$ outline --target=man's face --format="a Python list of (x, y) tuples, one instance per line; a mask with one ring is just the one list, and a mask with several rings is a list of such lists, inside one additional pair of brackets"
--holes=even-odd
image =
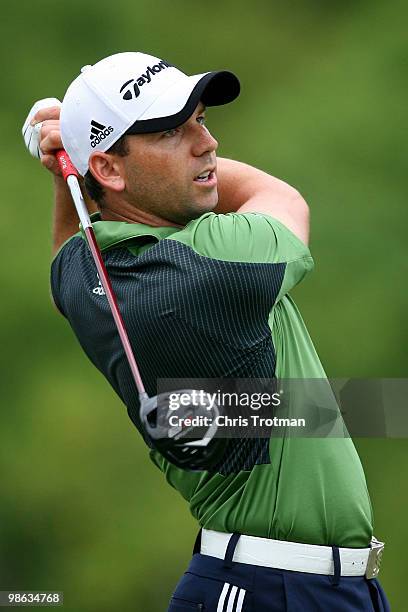
[(204, 125), (205, 117), (205, 107), (200, 103), (190, 118), (182, 125), (166, 132), (128, 136), (129, 154), (123, 159), (126, 187), (123, 195), (129, 203), (140, 209), (177, 224), (183, 225), (209, 211), (214, 209), (218, 200), (216, 170), (216, 151), (218, 144)]

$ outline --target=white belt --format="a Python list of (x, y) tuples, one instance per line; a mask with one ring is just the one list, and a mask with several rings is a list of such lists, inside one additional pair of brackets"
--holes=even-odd
[[(334, 575), (333, 550), (328, 546), (313, 545), (241, 535), (238, 541), (233, 557), (233, 561), (247, 564), (308, 573), (328, 575)], [(341, 576), (364, 576), (370, 578), (377, 577), (384, 544), (373, 538), (370, 548), (357, 549), (347, 548), (339, 548), (341, 571)], [(227, 547), (231, 534), (202, 529), (201, 542), (201, 554), (224, 559)]]

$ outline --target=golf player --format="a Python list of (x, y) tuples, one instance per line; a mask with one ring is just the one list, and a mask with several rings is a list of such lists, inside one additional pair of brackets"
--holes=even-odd
[[(231, 72), (223, 71), (188, 76), (164, 60), (143, 53), (129, 52), (111, 56), (83, 69), (69, 87), (61, 106), (56, 100), (34, 106), (24, 127), (24, 139), (32, 153), (40, 151), (42, 162), (54, 175), (55, 201), (51, 287), (56, 307), (68, 320), (84, 351), (126, 404), (129, 415), (148, 443), (148, 437), (140, 422), (138, 396), (103, 290), (54, 153), (63, 146), (81, 175), (93, 226), (148, 394), (155, 395), (158, 378), (254, 378), (325, 379), (325, 373), (300, 314), (288, 293), (314, 266), (308, 246), (309, 224), (308, 206), (296, 190), (276, 178), (246, 164), (216, 157), (218, 143), (206, 127), (206, 107), (230, 103), (239, 95), (239, 81)], [(363, 470), (352, 440), (348, 438), (272, 437), (231, 439), (214, 467), (194, 471), (177, 467), (152, 447), (149, 455), (171, 485), (181, 493), (201, 527), (189, 568), (177, 586), (167, 610), (174, 612), (328, 612), (380, 612), (390, 610), (377, 577), (382, 546), (373, 539), (372, 512)]]

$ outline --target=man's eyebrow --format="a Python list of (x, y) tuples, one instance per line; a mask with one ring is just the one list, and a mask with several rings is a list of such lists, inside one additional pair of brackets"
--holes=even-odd
[(202, 113), (202, 112), (206, 111), (206, 106), (201, 102), (200, 102), (198, 107), (197, 110), (198, 113)]

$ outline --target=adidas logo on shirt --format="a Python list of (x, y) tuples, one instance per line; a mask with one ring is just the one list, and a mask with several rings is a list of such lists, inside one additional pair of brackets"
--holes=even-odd
[(93, 289), (92, 292), (97, 295), (106, 295), (101, 283), (100, 278), (99, 280), (99, 276), (97, 273), (98, 282), (98, 286)]
[(91, 132), (90, 137), (91, 143), (91, 147), (94, 148), (103, 140), (115, 130), (112, 126), (106, 126), (101, 124), (94, 120), (91, 120)]

